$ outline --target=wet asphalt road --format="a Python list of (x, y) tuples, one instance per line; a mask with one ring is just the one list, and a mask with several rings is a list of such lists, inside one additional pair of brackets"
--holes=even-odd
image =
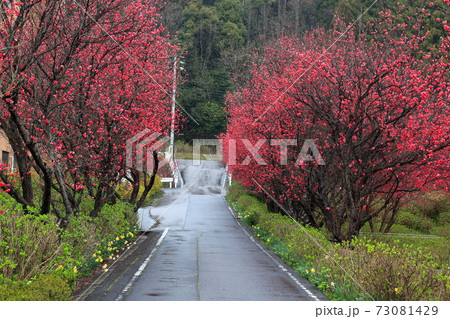
[(96, 286), (85, 300), (166, 300), (170, 301), (221, 300), (326, 300), (326, 297), (308, 282), (298, 275), (251, 235), (251, 230), (240, 223), (223, 198), (226, 180), (225, 170), (220, 163), (203, 161), (201, 166), (194, 166), (188, 161), (181, 161), (180, 168), (185, 185), (181, 189), (165, 189), (166, 195), (157, 202), (155, 206), (140, 210), (141, 230), (150, 230), (137, 248), (126, 257), (106, 280)]

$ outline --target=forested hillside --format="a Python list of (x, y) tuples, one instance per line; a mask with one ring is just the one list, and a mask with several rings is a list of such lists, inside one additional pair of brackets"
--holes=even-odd
[[(402, 14), (405, 18), (409, 16), (425, 21), (428, 25), (427, 29), (432, 35), (426, 44), (436, 44), (445, 33), (442, 23), (435, 20), (435, 12), (443, 12), (444, 8), (438, 3), (431, 5), (429, 1), (417, 0), (402, 0), (398, 1), (382, 0), (377, 1), (369, 0), (170, 0), (162, 6), (163, 24), (173, 39), (177, 40), (184, 53), (182, 59), (184, 72), (183, 83), (178, 90), (178, 102), (197, 122), (187, 118), (179, 138), (189, 142), (194, 138), (212, 138), (225, 130), (226, 120), (226, 113), (224, 109), (224, 98), (227, 92), (235, 89), (246, 81), (248, 69), (244, 66), (252, 61), (250, 54), (253, 50), (261, 48), (272, 40), (285, 36), (301, 38), (304, 32), (316, 27), (331, 28), (338, 17), (349, 23), (355, 20), (362, 14), (361, 19), (356, 22), (356, 26), (361, 28), (367, 21), (377, 21), (380, 11), (390, 10), (394, 13)], [(422, 8), (427, 8), (427, 12), (422, 12)]]

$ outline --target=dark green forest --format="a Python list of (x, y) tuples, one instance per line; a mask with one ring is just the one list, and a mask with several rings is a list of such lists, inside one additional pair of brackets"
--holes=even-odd
[[(246, 66), (252, 63), (252, 52), (262, 48), (272, 40), (283, 36), (302, 37), (305, 31), (315, 28), (331, 29), (338, 18), (349, 24), (354, 22), (357, 27), (362, 28), (370, 20), (376, 23), (380, 11), (387, 10), (394, 12), (401, 11), (404, 16), (409, 16), (424, 20), (433, 36), (433, 42), (437, 43), (444, 32), (441, 25), (420, 11), (425, 7), (429, 8), (429, 1), (417, 0), (402, 0), (398, 1), (386, 0), (214, 0), (168, 0), (161, 8), (162, 22), (173, 41), (179, 45), (183, 54), (180, 65), (181, 77), (177, 92), (177, 103), (196, 120), (194, 121), (184, 113), (182, 128), (176, 138), (189, 142), (196, 138), (213, 138), (225, 130), (227, 119), (225, 105), (226, 94), (245, 81), (247, 74)], [(443, 10), (437, 4), (431, 10)]]

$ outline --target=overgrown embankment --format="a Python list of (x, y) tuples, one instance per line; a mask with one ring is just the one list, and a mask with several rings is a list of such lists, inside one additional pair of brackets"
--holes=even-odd
[[(129, 248), (133, 243), (138, 230), (137, 225), (137, 218), (132, 204), (119, 200), (114, 203), (106, 204), (96, 218), (90, 217), (88, 213), (96, 201), (91, 198), (85, 197), (81, 206), (85, 208), (86, 213), (80, 212), (73, 217), (65, 229), (60, 228), (56, 215), (39, 215), (37, 209), (28, 206), (27, 211), (10, 197), (0, 193), (0, 300), (36, 300), (40, 301), (49, 300), (70, 300), (72, 291), (77, 288), (77, 283), (82, 277), (90, 275), (94, 269), (101, 269), (108, 272), (108, 267), (119, 257), (122, 251)], [(161, 182), (157, 182), (147, 198), (147, 204), (160, 193)], [(122, 195), (126, 195), (130, 190), (123, 186), (118, 186), (117, 191)]]
[[(229, 189), (227, 198), (242, 220), (248, 225), (253, 227), (255, 235), (297, 271), (320, 289), (332, 300), (399, 300), (448, 300), (450, 283), (449, 270), (449, 238), (442, 237), (430, 238), (411, 238), (379, 236), (361, 236), (343, 244), (332, 243), (327, 238), (324, 230), (301, 226), (287, 216), (271, 213), (267, 209), (266, 205), (247, 193), (241, 185), (234, 183)], [(448, 220), (444, 220), (445, 225), (436, 225), (441, 228), (449, 228)]]

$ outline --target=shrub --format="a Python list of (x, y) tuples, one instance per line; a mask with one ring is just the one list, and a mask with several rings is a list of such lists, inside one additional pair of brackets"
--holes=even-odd
[(311, 261), (325, 257), (323, 250), (317, 248), (317, 243), (318, 244), (325, 248), (329, 248), (332, 245), (320, 231), (320, 230), (307, 226), (300, 226), (287, 216), (283, 216), (279, 214), (269, 213), (265, 214), (261, 214), (259, 226), (266, 231), (276, 237), (290, 244), (290, 253), (296, 258), (306, 259), (306, 260)]
[(395, 224), (390, 228), (389, 232), (392, 233), (408, 233), (415, 234), (413, 233), (420, 234), (422, 233), (419, 230), (413, 229), (412, 229), (404, 225), (399, 224)]
[(448, 226), (450, 223), (450, 212), (443, 212), (445, 213), (441, 213), (439, 217), (439, 224), (442, 226)]
[(44, 274), (30, 280), (16, 281), (10, 281), (6, 283), (0, 284), (0, 300), (7, 301), (57, 301), (70, 300), (71, 290), (65, 278), (60, 274), (53, 273), (51, 274)]
[(415, 229), (422, 232), (429, 233), (433, 226), (433, 221), (423, 216), (418, 215), (405, 211), (401, 211), (396, 217), (396, 221), (398, 224), (406, 226), (412, 229)]
[(91, 217), (83, 214), (79, 214), (71, 219), (71, 220), (61, 237), (62, 242), (67, 244), (63, 252), (65, 254), (55, 261), (56, 264), (68, 267), (74, 264), (73, 260), (82, 260), (86, 255), (90, 254), (99, 245), (101, 238), (99, 232), (100, 228), (94, 224)]
[(443, 275), (437, 269), (437, 264), (433, 255), (421, 249), (405, 244), (390, 244), (361, 237), (352, 241), (348, 247), (354, 247), (346, 252), (347, 258), (341, 258), (340, 262), (343, 267), (351, 271), (355, 278), (364, 288), (373, 297), (377, 300), (446, 300), (448, 297), (447, 285), (450, 284), (449, 277)]
[(83, 214), (79, 214), (71, 219), (70, 223), (61, 236), (62, 241), (65, 245), (61, 255), (54, 261), (54, 265), (61, 265), (67, 268), (76, 265), (80, 266), (85, 263), (100, 246), (104, 246), (108, 242), (121, 235), (133, 230), (137, 223), (137, 215), (133, 212), (133, 208), (131, 204), (117, 200), (115, 205), (106, 204), (95, 219)]
[(237, 206), (238, 205), (240, 209), (244, 210), (244, 211), (248, 209), (248, 207), (249, 207), (257, 201), (252, 197), (249, 195), (243, 194), (245, 195), (240, 196), (237, 202)]
[(127, 232), (129, 230), (135, 226), (137, 222), (137, 218), (136, 214), (132, 214), (133, 210), (133, 206), (127, 202), (118, 201), (115, 205), (110, 205), (106, 204), (98, 215), (94, 222), (97, 227), (98, 234), (100, 238), (104, 241), (108, 241), (117, 236)]
[(240, 216), (244, 221), (247, 225), (251, 226), (259, 224), (260, 220), (259, 220), (262, 213), (266, 213), (268, 212), (267, 207), (266, 205), (257, 201), (256, 202), (253, 198), (252, 202), (247, 208), (244, 212), (245, 213), (240, 215)]
[(131, 230), (126, 233), (118, 235), (114, 238), (108, 241), (103, 241), (102, 244), (97, 247), (96, 248), (94, 253), (84, 259), (84, 262), (80, 265), (80, 269), (81, 273), (86, 275), (90, 274), (93, 269), (102, 265), (102, 264), (111, 262), (117, 259), (119, 254), (122, 249), (130, 247), (134, 240), (137, 232), (137, 228)]
[(445, 226), (435, 227), (433, 230), (433, 234), (434, 234), (440, 237), (444, 238), (448, 240), (450, 240), (450, 228), (447, 223), (447, 225)]
[[(134, 236), (130, 231), (135, 231), (137, 217), (130, 204), (118, 201), (113, 205), (105, 205), (99, 214), (97, 218), (93, 219), (86, 214), (79, 213), (72, 218), (66, 229), (62, 230), (58, 227), (56, 217), (49, 215), (41, 215), (33, 208), (29, 208), (24, 212), (23, 207), (7, 196), (0, 194), (0, 300), (69, 300), (71, 289), (75, 287), (76, 280), (82, 268), (85, 275), (93, 268), (81, 267), (92, 258), (93, 252), (102, 245), (106, 247), (109, 240), (114, 243), (115, 253), (123, 246), (129, 244)], [(88, 206), (92, 204), (86, 197), (81, 205)]]
[(233, 181), (231, 185), (228, 187), (227, 192), (226, 198), (230, 201), (233, 202), (237, 202), (239, 198), (247, 192), (244, 186), (241, 184), (235, 181)]
[(31, 214), (32, 210), (29, 214), (24, 214), (22, 207), (18, 205), (9, 198), (2, 198), (2, 214), (0, 214), (0, 273), (3, 277), (18, 280), (28, 279), (49, 269), (53, 266), (52, 260), (62, 253), (62, 245), (59, 240), (60, 231), (56, 223), (56, 219), (45, 215), (44, 216)]
[(248, 206), (247, 210), (248, 212), (256, 214), (267, 213), (268, 211), (266, 204), (262, 203), (258, 201), (253, 200), (253, 202)]
[(438, 219), (440, 214), (445, 212), (449, 212), (450, 199), (446, 193), (442, 192), (434, 191), (436, 192), (430, 192), (424, 193), (417, 197), (412, 203), (413, 206), (416, 207), (420, 214), (429, 218)]

